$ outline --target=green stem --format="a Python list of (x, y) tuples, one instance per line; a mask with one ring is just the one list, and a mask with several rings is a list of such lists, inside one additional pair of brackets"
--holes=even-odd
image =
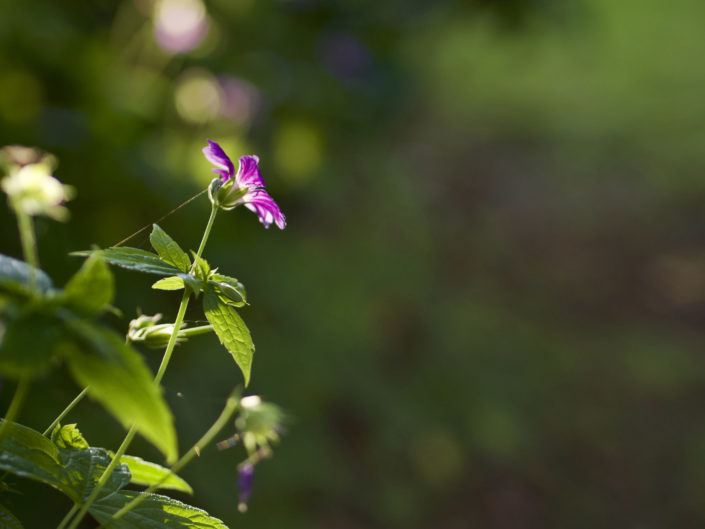
[(24, 259), (30, 266), (29, 284), (30, 290), (35, 290), (37, 280), (36, 275), (36, 271), (39, 267), (39, 261), (36, 240), (32, 218), (28, 215), (19, 209), (16, 209), (20, 237), (23, 250)]
[(211, 324), (202, 326), (186, 328), (180, 331), (180, 335), (183, 337), (190, 337), (194, 336), (208, 333), (213, 332), (213, 327)]
[[(74, 519), (68, 529), (75, 529), (87, 512), (95, 500), (98, 494), (107, 481), (112, 472), (119, 462), (120, 458), (125, 452), (129, 446), (136, 432), (136, 427), (133, 425), (128, 432), (123, 442), (110, 463), (101, 476), (98, 482)], [(177, 336), (183, 321), (191, 295), (190, 289), (185, 289), (181, 301), (178, 311), (173, 330), (159, 368), (154, 379), (155, 383), (159, 384), (163, 377), (172, 355), (176, 342)], [(213, 205), (207, 225), (197, 252), (197, 256), (201, 257), (212, 228), (218, 208)], [(197, 259), (194, 259), (191, 269), (192, 274), (195, 268)]]
[(209, 429), (189, 451), (171, 467), (169, 473), (148, 488), (142, 493), (124, 506), (111, 517), (112, 521), (117, 520), (136, 507), (148, 498), (150, 494), (159, 488), (161, 484), (174, 474), (178, 472), (206, 447), (230, 420), (237, 409), (239, 404), (239, 395), (241, 390), (238, 388), (229, 397), (223, 410), (218, 418)]
[(0, 440), (3, 436), (10, 423), (13, 422), (19, 413), (21, 406), (29, 388), (31, 380), (29, 376), (25, 376), (20, 379), (3, 421), (0, 425)]
[(88, 391), (88, 386), (79, 393), (66, 407), (54, 420), (49, 426), (43, 433), (44, 436), (48, 436), (67, 414), (84, 398)]
[(64, 528), (71, 518), (76, 512), (79, 508), (79, 504), (75, 503), (71, 509), (63, 519), (57, 527), (57, 529), (64, 529)]
[(68, 529), (75, 529), (87, 512), (97, 497), (100, 491), (107, 482), (111, 475), (114, 469), (119, 463), (121, 458), (129, 446), (136, 433), (136, 427), (133, 425), (128, 432), (122, 443), (116, 452), (108, 466), (106, 468), (90, 494), (81, 507), (78, 513), (71, 523)]

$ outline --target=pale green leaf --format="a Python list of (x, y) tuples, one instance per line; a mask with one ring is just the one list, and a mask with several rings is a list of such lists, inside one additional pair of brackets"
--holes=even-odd
[(188, 256), (172, 238), (162, 229), (155, 223), (150, 238), (150, 242), (163, 261), (173, 265), (183, 272), (188, 272), (190, 268), (191, 264)]
[(150, 494), (148, 498), (121, 518), (114, 521), (110, 521), (112, 515), (141, 493), (130, 491), (120, 491), (95, 502), (88, 512), (108, 529), (229, 529), (221, 520), (211, 516), (205, 511), (162, 495)]
[[(177, 442), (171, 413), (161, 394), (161, 388), (152, 380), (152, 375), (140, 355), (119, 336), (111, 331), (95, 326), (82, 326), (78, 329), (81, 338), (85, 340), (84, 347), (66, 347), (66, 354), (69, 367), (73, 375), (81, 386), (89, 387), (89, 394), (97, 400), (127, 428), (134, 424), (137, 428), (138, 432), (163, 452), (170, 463), (175, 462), (177, 455)], [(96, 355), (91, 351), (86, 351), (86, 345), (91, 349), (98, 350), (100, 354)]]
[(0, 529), (24, 529), (21, 523), (7, 508), (0, 504)]
[(223, 302), (215, 291), (210, 288), (205, 292), (203, 306), (206, 317), (213, 327), (220, 341), (230, 353), (242, 372), (245, 380), (245, 386), (249, 384), (254, 347), (249, 330), (234, 308)]
[(165, 278), (159, 280), (152, 285), (152, 289), (167, 290), (179, 290), (184, 288), (185, 284), (183, 279), (177, 276), (173, 276)]
[(146, 461), (141, 458), (133, 456), (122, 456), (119, 463), (127, 465), (132, 475), (131, 483), (144, 486), (149, 486), (157, 483), (166, 478), (159, 486), (159, 488), (176, 490), (192, 494), (193, 490), (189, 484), (179, 476), (170, 473), (169, 469), (154, 463)]
[(107, 249), (99, 250), (73, 252), (69, 255), (78, 256), (89, 256), (93, 254), (97, 254), (110, 264), (133, 270), (152, 274), (168, 276), (177, 275), (181, 272), (179, 269), (161, 260), (158, 255), (141, 249), (126, 247), (112, 247)]
[(69, 281), (64, 290), (64, 299), (68, 307), (77, 312), (92, 315), (96, 315), (104, 311), (114, 298), (114, 282), (112, 274), (100, 254), (92, 254), (83, 264), (79, 270)]

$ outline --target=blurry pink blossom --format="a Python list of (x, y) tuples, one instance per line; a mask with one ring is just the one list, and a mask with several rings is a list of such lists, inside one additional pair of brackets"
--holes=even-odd
[(205, 7), (201, 0), (159, 0), (155, 6), (154, 14), (155, 36), (158, 43), (164, 50), (170, 53), (184, 53), (193, 49), (201, 43), (208, 31), (208, 21)]

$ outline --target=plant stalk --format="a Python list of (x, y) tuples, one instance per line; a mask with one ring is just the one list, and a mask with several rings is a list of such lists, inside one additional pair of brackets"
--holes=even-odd
[(67, 406), (54, 420), (49, 426), (43, 433), (44, 436), (49, 436), (54, 429), (73, 408), (81, 401), (88, 391), (88, 386), (79, 393)]
[[(90, 508), (121, 458), (129, 446), (136, 432), (136, 427), (132, 425), (110, 464), (106, 468), (91, 493), (70, 525), (68, 529), (75, 529)], [(190, 289), (186, 288), (182, 297), (173, 329), (159, 368), (154, 379), (155, 383), (160, 384), (172, 355), (176, 342), (177, 336), (183, 321), (191, 295)], [(213, 204), (207, 225), (204, 232), (196, 256), (201, 257), (212, 228), (218, 208)], [(194, 259), (191, 269), (191, 274), (194, 271), (197, 259)]]
[(9, 426), (9, 424), (15, 420), (19, 413), (25, 397), (28, 392), (31, 381), (31, 379), (27, 374), (20, 379), (3, 421), (0, 425), (0, 440), (2, 440), (6, 430)]
[(208, 430), (190, 450), (170, 468), (170, 472), (160, 480), (149, 487), (138, 496), (125, 505), (111, 517), (111, 521), (117, 520), (135, 508), (144, 501), (149, 498), (150, 494), (159, 488), (161, 484), (174, 474), (178, 472), (206, 447), (230, 420), (232, 416), (236, 411), (239, 405), (239, 400), (240, 388), (238, 388), (228, 397), (225, 407), (218, 418)]

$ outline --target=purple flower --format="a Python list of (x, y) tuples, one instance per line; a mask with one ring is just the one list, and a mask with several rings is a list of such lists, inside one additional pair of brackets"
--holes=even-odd
[(253, 485), (254, 467), (251, 463), (245, 463), (240, 468), (238, 474), (238, 486), (239, 490), (238, 509), (241, 513), (247, 511), (247, 504), (252, 494)]
[[(265, 184), (258, 167), (259, 159), (256, 155), (243, 156), (239, 158), (239, 166), (236, 174), (231, 160), (217, 143), (208, 139), (208, 146), (202, 149), (207, 160), (217, 167), (213, 172), (219, 174), (222, 181), (225, 194), (219, 203), (226, 209), (231, 209), (241, 204), (257, 214), (260, 221), (267, 229), (273, 222), (282, 230), (286, 225), (286, 219), (278, 206), (264, 188)], [(232, 182), (226, 191), (226, 185)]]

